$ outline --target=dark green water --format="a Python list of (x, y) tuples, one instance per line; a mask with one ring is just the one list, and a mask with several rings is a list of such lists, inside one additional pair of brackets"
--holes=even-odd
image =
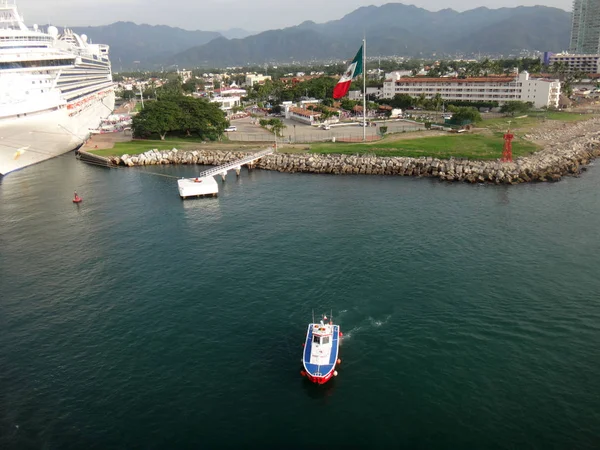
[[(338, 448), (495, 449), (600, 449), (600, 170), (594, 166), (581, 178), (558, 183), (510, 187), (454, 185), (407, 178), (293, 175), (257, 171), (229, 177), (218, 199), (179, 201), (175, 180), (142, 174), (138, 169), (106, 170), (84, 165), (70, 155), (9, 175), (0, 181), (0, 449)], [(301, 346), (312, 309), (332, 312), (345, 335), (340, 376), (324, 387), (311, 386), (300, 377)], [(189, 167), (151, 168), (168, 174), (191, 175), (197, 169)], [(74, 188), (85, 199), (80, 206), (70, 203)]]

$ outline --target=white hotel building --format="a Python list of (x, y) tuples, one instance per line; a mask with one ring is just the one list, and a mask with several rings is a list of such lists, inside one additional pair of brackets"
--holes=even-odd
[(531, 78), (528, 72), (524, 71), (517, 76), (502, 76), (466, 78), (443, 77), (439, 78), (421, 77), (404, 77), (397, 75), (385, 81), (383, 88), (383, 98), (392, 98), (397, 94), (407, 94), (414, 97), (424, 94), (428, 98), (432, 98), (439, 93), (444, 100), (471, 101), (496, 101), (501, 104), (510, 101), (532, 102), (536, 108), (547, 106), (559, 107), (560, 85), (559, 80), (541, 78), (537, 79)]

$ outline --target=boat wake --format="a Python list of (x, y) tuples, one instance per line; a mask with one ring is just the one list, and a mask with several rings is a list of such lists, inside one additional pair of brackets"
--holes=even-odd
[(358, 325), (354, 327), (347, 331), (344, 331), (343, 337), (343, 341), (350, 339), (357, 334), (374, 329), (381, 327), (388, 323), (392, 316), (388, 315), (381, 319), (376, 319), (370, 316), (365, 319)]

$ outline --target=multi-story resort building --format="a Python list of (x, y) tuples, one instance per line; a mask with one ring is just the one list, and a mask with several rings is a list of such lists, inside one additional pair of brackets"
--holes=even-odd
[(581, 72), (585, 74), (593, 74), (600, 73), (600, 54), (578, 54), (562, 53), (556, 54), (547, 52), (544, 55), (543, 63), (551, 68), (556, 63), (562, 63), (567, 72)]
[(541, 78), (531, 78), (529, 73), (525, 71), (516, 76), (498, 76), (465, 78), (447, 77), (434, 78), (430, 77), (408, 77), (396, 76), (384, 82), (383, 91), (383, 98), (392, 98), (397, 94), (407, 94), (414, 97), (424, 94), (428, 98), (432, 98), (439, 94), (445, 100), (482, 102), (491, 101), (496, 101), (500, 104), (510, 101), (532, 102), (535, 107), (558, 107), (560, 92), (560, 80)]
[(600, 53), (600, 0), (573, 0), (572, 26), (570, 48), (570, 52), (576, 54), (596, 54)]

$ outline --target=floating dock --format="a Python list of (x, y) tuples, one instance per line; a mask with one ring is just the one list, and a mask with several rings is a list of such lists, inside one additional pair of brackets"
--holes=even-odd
[(270, 148), (254, 153), (241, 159), (224, 164), (207, 170), (202, 172), (195, 178), (182, 178), (178, 180), (178, 186), (179, 194), (182, 199), (193, 197), (218, 196), (218, 184), (213, 177), (220, 174), (224, 182), (227, 172), (230, 170), (235, 169), (238, 176), (240, 175), (241, 167), (244, 165), (252, 166), (255, 162), (263, 157), (275, 153), (275, 148)]
[(183, 178), (178, 180), (178, 188), (180, 197), (183, 199), (191, 197), (218, 196), (218, 184), (212, 175), (207, 177), (189, 178)]

